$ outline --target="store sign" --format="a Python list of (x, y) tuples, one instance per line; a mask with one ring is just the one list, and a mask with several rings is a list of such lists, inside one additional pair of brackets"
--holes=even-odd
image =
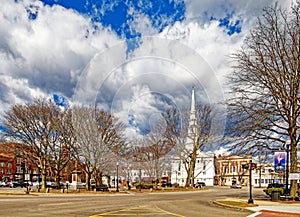
[(274, 168), (275, 172), (283, 172), (285, 171), (286, 161), (286, 152), (275, 152), (274, 157)]

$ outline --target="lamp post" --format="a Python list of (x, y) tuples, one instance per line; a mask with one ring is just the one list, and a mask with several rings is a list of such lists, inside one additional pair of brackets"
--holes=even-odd
[(249, 171), (249, 186), (250, 184), (249, 189), (249, 195), (248, 204), (252, 204), (254, 203), (252, 197), (252, 160), (250, 160)]
[(141, 182), (141, 174), (142, 176), (141, 172), (142, 174), (141, 169), (140, 167), (139, 172), (139, 183), (140, 189), (139, 190), (140, 192), (142, 187)]
[(117, 161), (117, 171), (116, 169), (117, 177), (116, 188), (116, 192), (119, 192), (119, 188), (118, 183), (119, 185), (118, 180), (118, 167), (119, 165)]
[(288, 200), (288, 187), (289, 179), (288, 181), (289, 175), (289, 145), (290, 144), (286, 143), (286, 179), (285, 194), (285, 200)]

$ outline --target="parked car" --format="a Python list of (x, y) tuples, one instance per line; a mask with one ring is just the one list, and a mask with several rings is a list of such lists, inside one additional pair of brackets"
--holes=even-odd
[(206, 186), (205, 182), (197, 182), (195, 185), (196, 188), (202, 188)]
[(101, 185), (97, 186), (93, 189), (95, 189), (95, 191), (108, 191), (108, 186), (106, 185)]
[(9, 183), (9, 187), (12, 188), (19, 187), (24, 188), (22, 187), (27, 187), (31, 184), (25, 182), (19, 181), (13, 181)]
[(51, 181), (47, 181), (46, 183), (46, 187), (49, 188), (55, 189), (59, 189), (60, 186), (58, 186), (57, 187), (56, 182)]
[(170, 183), (165, 183), (165, 182), (161, 184), (161, 187), (172, 187), (172, 184)]
[(239, 184), (233, 184), (235, 185), (231, 185), (230, 188), (237, 189), (241, 189), (243, 187)]
[(0, 181), (0, 187), (9, 187), (9, 182), (2, 181), (1, 183)]
[(269, 184), (268, 184), (267, 188), (283, 188), (286, 186), (283, 184), (275, 183), (271, 183)]

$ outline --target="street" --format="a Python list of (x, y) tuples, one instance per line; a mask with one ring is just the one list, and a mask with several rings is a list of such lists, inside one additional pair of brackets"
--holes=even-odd
[[(217, 217), (220, 216), (224, 217), (229, 216), (233, 217), (238, 216), (240, 217), (249, 215), (252, 212), (239, 211), (217, 206), (211, 203), (213, 200), (231, 197), (240, 198), (248, 198), (248, 189), (231, 189), (228, 187), (212, 187), (207, 190), (203, 190), (188, 192), (172, 192), (150, 193), (136, 193), (126, 194), (122, 193), (116, 194), (85, 194), (81, 193), (77, 194), (46, 194), (14, 195), (0, 195), (1, 211), (0, 216), (91, 216), (184, 216), (188, 217), (203, 216)], [(262, 189), (254, 189), (254, 197), (263, 197)], [(10, 189), (10, 191), (22, 191), (19, 189)], [(1, 188), (0, 192), (4, 192)]]
[[(126, 194), (122, 193), (116, 194), (85, 194), (81, 193), (77, 194), (46, 194), (14, 195), (6, 195), (0, 194), (1, 211), (0, 216), (62, 216), (66, 217), (71, 216), (157, 216), (178, 216), (195, 217), (199, 216), (222, 217), (241, 217), (250, 215), (252, 212), (241, 211), (229, 209), (212, 204), (212, 200), (223, 199), (230, 197), (239, 198), (248, 198), (248, 188), (238, 189), (231, 189), (228, 187), (211, 187), (206, 190), (202, 190), (189, 192), (172, 192), (150, 193), (136, 193)], [(261, 189), (253, 189), (254, 198), (265, 196)], [(11, 189), (15, 192), (21, 189)], [(4, 192), (1, 188), (0, 192)]]

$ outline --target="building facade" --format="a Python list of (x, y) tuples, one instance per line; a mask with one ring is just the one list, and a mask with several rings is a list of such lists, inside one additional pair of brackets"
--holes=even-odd
[[(213, 186), (214, 184), (215, 174), (215, 158), (214, 154), (210, 153), (205, 153), (201, 151), (200, 150), (197, 154), (197, 159), (196, 159), (194, 183), (200, 182), (204, 182), (207, 186)], [(187, 175), (188, 175), (186, 169), (184, 168), (183, 161), (177, 158), (172, 159), (172, 164), (171, 183), (173, 184), (177, 184), (182, 187), (185, 186)], [(191, 181), (190, 179), (190, 183), (192, 183)]]
[(269, 184), (277, 182), (278, 183), (284, 183), (284, 175), (282, 172), (281, 174), (274, 171), (274, 167), (273, 163), (270, 163), (266, 164), (258, 164), (256, 168), (252, 170), (252, 183), (254, 187), (267, 187), (268, 185)]
[(244, 185), (246, 186), (249, 185), (249, 168), (246, 167), (249, 166), (251, 159), (252, 161), (252, 156), (251, 154), (246, 156), (241, 156), (235, 155), (225, 156), (219, 155), (217, 158), (217, 181), (218, 185), (225, 186), (229, 186), (237, 184)]
[[(8, 142), (3, 142), (5, 143), (0, 143), (0, 181), (8, 182), (13, 181), (24, 182), (28, 181), (29, 182), (36, 182), (41, 181), (41, 174), (40, 170), (37, 165), (35, 165), (27, 159), (22, 155), (20, 150), (28, 149), (29, 147), (21, 144)], [(74, 171), (74, 162), (72, 162), (61, 171), (61, 181), (71, 181), (72, 171)], [(54, 182), (54, 177), (49, 169), (46, 172), (46, 177), (47, 181), (51, 181)]]

